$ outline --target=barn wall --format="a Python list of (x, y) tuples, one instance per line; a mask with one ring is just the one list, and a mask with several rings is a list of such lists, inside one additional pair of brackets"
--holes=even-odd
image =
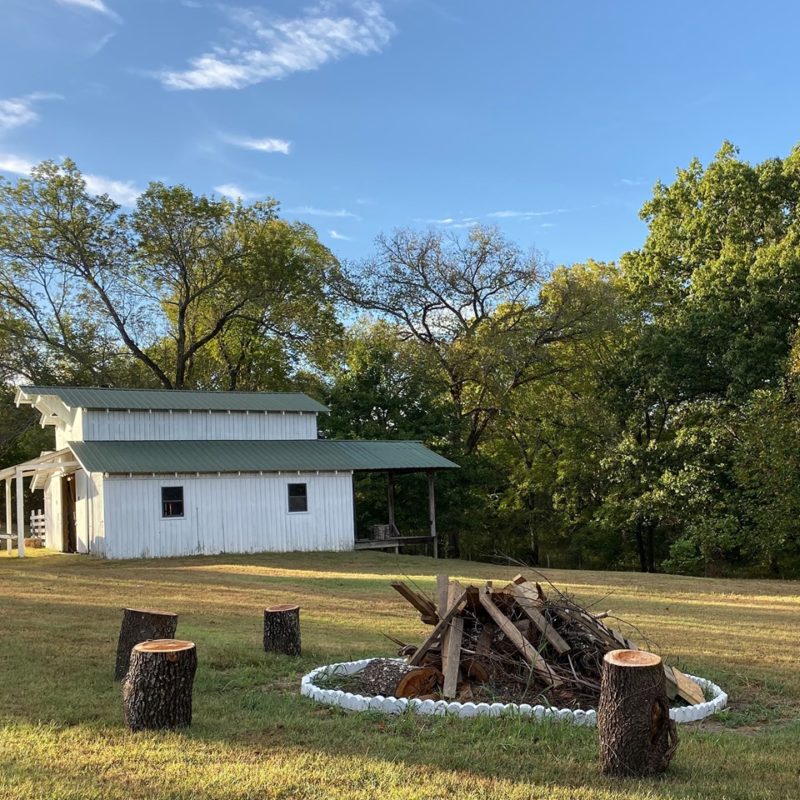
[(283, 412), (220, 412), (116, 411), (86, 410), (82, 421), (81, 432), (84, 441), (155, 440), (224, 440), (317, 439), (316, 413)]
[[(103, 479), (103, 496), (105, 512), (105, 555), (110, 558), (131, 558), (244, 552), (325, 551), (349, 550), (354, 547), (352, 477), (350, 473), (304, 473), (226, 476), (132, 477), (110, 476)], [(184, 486), (184, 518), (164, 519), (161, 515), (161, 487)], [(305, 513), (288, 513), (287, 484), (307, 482), (309, 511)]]
[(83, 437), (84, 409), (74, 409), (71, 414), (71, 419), (63, 420), (55, 426), (55, 445), (57, 450), (64, 449), (69, 441), (80, 441)]

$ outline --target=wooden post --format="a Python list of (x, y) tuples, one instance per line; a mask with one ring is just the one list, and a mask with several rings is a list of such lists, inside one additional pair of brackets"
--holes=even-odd
[(192, 720), (192, 688), (197, 665), (196, 647), (193, 642), (168, 639), (162, 639), (139, 643), (133, 648), (129, 669), (122, 684), (123, 709), (125, 722), (132, 731), (170, 729), (189, 726)]
[(22, 471), (19, 467), (16, 471), (16, 502), (18, 546), (18, 557), (23, 558), (25, 555), (25, 534), (24, 527), (25, 523), (24, 508), (23, 477)]
[(433, 538), (433, 557), (438, 559), (438, 543), (436, 525), (435, 498), (434, 483), (434, 473), (431, 469), (427, 471), (428, 483), (429, 517), (430, 534)]
[(5, 522), (5, 532), (9, 537), (6, 541), (7, 552), (10, 557), (12, 548), (12, 542), (11, 537), (13, 533), (12, 528), (12, 506), (11, 483), (10, 477), (5, 479), (5, 509), (6, 513)]
[(395, 521), (395, 511), (396, 499), (394, 478), (394, 474), (391, 470), (387, 472), (387, 492), (388, 520), (392, 537), (397, 536), (398, 534)]
[(613, 650), (604, 655), (598, 711), (598, 726), (602, 772), (606, 775), (639, 777), (653, 775), (665, 771), (677, 749), (678, 741), (675, 723), (670, 720), (663, 665), (660, 656), (641, 650)]
[(176, 613), (129, 608), (125, 607), (118, 640), (114, 681), (122, 680), (128, 671), (131, 653), (135, 645), (148, 640), (167, 639), (173, 639), (176, 632), (178, 617)]
[(275, 652), (288, 655), (299, 656), (301, 652), (300, 619), (300, 606), (289, 604), (267, 607), (264, 612), (264, 629), (263, 644), (265, 652)]

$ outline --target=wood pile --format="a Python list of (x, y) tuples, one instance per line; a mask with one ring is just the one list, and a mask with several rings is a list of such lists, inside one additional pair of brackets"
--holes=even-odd
[[(603, 658), (610, 650), (638, 649), (636, 645), (604, 621), (609, 615), (592, 613), (553, 588), (548, 596), (539, 584), (520, 574), (505, 586), (465, 586), (440, 574), (437, 579), (437, 604), (401, 581), (390, 584), (419, 612), (421, 620), (433, 628), (419, 647), (395, 640), (406, 663), (378, 658), (360, 675), (361, 691), (388, 696), (469, 701), (546, 703), (562, 707), (596, 706), (599, 698)], [(668, 697), (672, 703), (696, 704), (704, 701), (702, 689), (679, 670), (664, 665)]]

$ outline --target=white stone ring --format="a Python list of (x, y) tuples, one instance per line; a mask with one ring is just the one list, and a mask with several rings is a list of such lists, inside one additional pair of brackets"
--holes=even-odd
[[(549, 706), (509, 703), (485, 703), (437, 701), (354, 694), (337, 689), (322, 689), (314, 682), (321, 679), (328, 680), (333, 677), (354, 675), (364, 669), (373, 659), (368, 658), (355, 661), (337, 663), (318, 667), (302, 677), (300, 693), (316, 702), (353, 711), (373, 711), (388, 714), (399, 714), (408, 710), (421, 715), (453, 715), (461, 717), (515, 715), (566, 722), (574, 725), (592, 727), (596, 726), (596, 711), (592, 709), (587, 710), (557, 709)], [(712, 699), (698, 705), (672, 708), (669, 717), (677, 723), (693, 722), (706, 718), (727, 706), (728, 696), (719, 686), (706, 679), (689, 675), (694, 680), (705, 690), (713, 695)]]

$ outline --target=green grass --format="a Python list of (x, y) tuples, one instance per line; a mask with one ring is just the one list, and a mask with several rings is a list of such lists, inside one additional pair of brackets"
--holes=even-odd
[[(402, 575), (433, 595), (437, 568), (463, 580), (510, 577), (516, 570), (474, 563), (368, 553), (230, 556), (113, 563), (34, 551), (29, 559), (0, 558), (0, 798), (220, 798), (479, 798), (577, 800), (668, 798), (800, 798), (800, 584), (784, 582), (717, 580), (615, 573), (548, 571), (547, 576), (578, 599), (623, 616), (653, 640), (652, 646), (681, 668), (713, 679), (731, 693), (731, 710), (709, 721), (680, 728), (681, 744), (669, 773), (657, 780), (608, 780), (598, 773), (596, 731), (510, 718), (465, 720), (354, 714), (318, 706), (298, 695), (299, 676), (320, 663), (394, 652), (383, 632), (416, 642), (427, 629), (387, 582)], [(193, 725), (183, 733), (131, 734), (122, 726), (119, 688), (112, 679), (121, 606), (167, 608), (180, 613), (178, 635), (197, 642), (199, 665), (195, 687)], [(263, 606), (288, 600), (301, 603), (304, 656), (299, 659), (266, 656), (261, 649)]]

